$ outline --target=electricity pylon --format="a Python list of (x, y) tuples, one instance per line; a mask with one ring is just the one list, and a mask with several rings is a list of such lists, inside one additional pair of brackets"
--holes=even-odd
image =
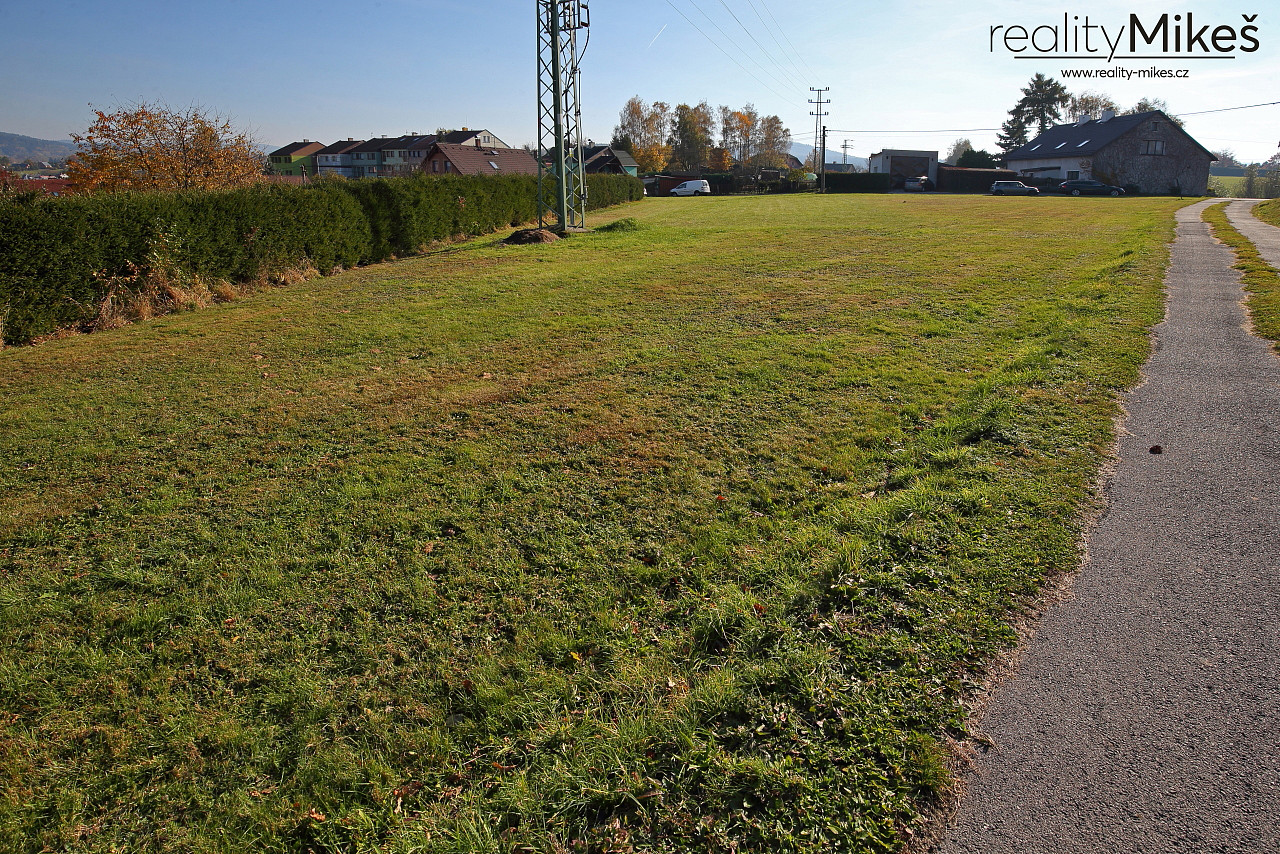
[(539, 225), (546, 227), (554, 217), (552, 229), (561, 233), (585, 227), (586, 188), (583, 171), (580, 95), (580, 55), (577, 42), (578, 30), (586, 31), (589, 25), (588, 5), (582, 0), (537, 0), (538, 28), (538, 187)]

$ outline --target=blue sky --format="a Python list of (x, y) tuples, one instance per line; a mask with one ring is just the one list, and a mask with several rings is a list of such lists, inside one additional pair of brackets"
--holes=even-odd
[[(798, 143), (814, 141), (809, 87), (829, 87), (829, 146), (861, 157), (883, 148), (945, 149), (959, 136), (993, 149), (995, 132), (1027, 80), (1037, 71), (1058, 78), (1072, 90), (1102, 90), (1126, 107), (1144, 96), (1164, 99), (1179, 115), (1280, 99), (1280, 13), (1271, 2), (1070, 3), (816, 2), (812, 0), (593, 0), (589, 43), (583, 63), (583, 119), (586, 135), (607, 140), (626, 98), (740, 106), (751, 101), (762, 113), (780, 115)], [(201, 105), (227, 115), (272, 147), (303, 137), (325, 141), (461, 127), (486, 127), (513, 146), (535, 141), (535, 0), (379, 0), (360, 3), (221, 0), (210, 4), (117, 0), (68, 0), (51, 8), (0, 0), (0, 131), (57, 139), (89, 125), (93, 106), (108, 107), (144, 100)], [(1062, 26), (1063, 14), (1118, 30), (1134, 13), (1149, 23), (1189, 11), (1201, 25), (1243, 27), (1254, 12), (1258, 50), (1227, 60), (1070, 60), (1047, 56), (1019, 60), (997, 39), (992, 51), (991, 27)], [(1210, 149), (1230, 148), (1244, 160), (1266, 160), (1280, 146), (1280, 106), (1186, 116), (1188, 131)], [(1181, 79), (1067, 81), (1060, 72), (1070, 68), (1168, 69), (1189, 74)]]

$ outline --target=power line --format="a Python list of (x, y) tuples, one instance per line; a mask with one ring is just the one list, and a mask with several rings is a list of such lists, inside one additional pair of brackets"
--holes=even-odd
[(875, 133), (888, 134), (920, 134), (943, 133), (980, 132), (997, 131), (1001, 129), (997, 128), (978, 128), (956, 129), (910, 130), (862, 130), (840, 129), (828, 128), (829, 132), (857, 134)]
[(795, 61), (794, 54), (789, 54), (777, 37), (775, 33), (776, 26), (772, 27), (765, 21), (754, 1), (755, 0), (747, 0), (756, 16), (770, 36), (774, 43), (790, 64), (792, 68), (796, 73), (798, 79), (803, 79), (804, 75)]
[[(670, 0), (666, 0), (667, 4), (706, 39), (719, 50), (736, 65), (766, 89), (785, 102), (791, 100), (788, 96), (782, 94), (758, 77), (724, 49), (718, 42), (710, 38), (705, 31), (694, 22)], [(719, 29), (717, 24), (691, 0), (691, 4)], [(729, 37), (720, 30), (728, 41)]]
[[(790, 75), (773, 57), (768, 50), (743, 23), (732, 9), (728, 5), (724, 0), (719, 0), (720, 3), (740, 27), (756, 45), (767, 59), (784, 75)], [(790, 80), (791, 84), (799, 86), (798, 80)]]
[(1248, 109), (1259, 107), (1277, 105), (1280, 101), (1275, 102), (1269, 102), (1258, 104), (1201, 111), (1186, 113), (1179, 113), (1179, 116), (1190, 116), (1229, 111)]
[(803, 55), (797, 50), (787, 35), (786, 31), (780, 25), (768, 5), (767, 0), (760, 0), (760, 4), (765, 10), (773, 22), (776, 29), (781, 32), (784, 39), (791, 48), (795, 56), (797, 56), (808, 72), (810, 76), (817, 76), (809, 66)]

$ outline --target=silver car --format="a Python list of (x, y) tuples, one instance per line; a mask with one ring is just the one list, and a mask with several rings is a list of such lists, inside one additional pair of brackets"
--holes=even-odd
[(1040, 191), (1036, 188), (1027, 186), (1018, 181), (998, 181), (992, 184), (990, 192), (994, 195), (1038, 195)]

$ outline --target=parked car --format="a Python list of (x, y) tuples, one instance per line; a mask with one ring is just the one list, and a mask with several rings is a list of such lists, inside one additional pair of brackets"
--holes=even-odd
[(1099, 195), (1120, 196), (1125, 194), (1124, 188), (1105, 184), (1096, 180), (1086, 179), (1063, 181), (1059, 186), (1059, 192), (1073, 196), (1088, 195)]
[(671, 190), (669, 195), (676, 196), (703, 195), (711, 195), (710, 183), (706, 180), (691, 180), (682, 183)]
[(1028, 195), (1033, 196), (1039, 194), (1039, 190), (1034, 187), (1027, 186), (1019, 181), (996, 181), (991, 186), (990, 192), (994, 195)]
[(932, 181), (926, 176), (907, 178), (904, 183), (904, 191), (922, 191), (931, 190), (933, 187)]

